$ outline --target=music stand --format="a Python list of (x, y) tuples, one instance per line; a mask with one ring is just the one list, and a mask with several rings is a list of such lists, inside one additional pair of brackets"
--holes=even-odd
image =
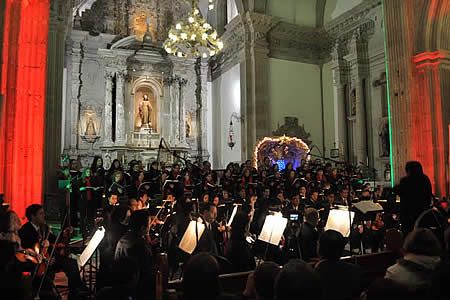
[(189, 254), (192, 254), (197, 246), (198, 242), (200, 239), (205, 230), (206, 226), (200, 221), (196, 220), (191, 220), (188, 226), (188, 227), (185, 232), (182, 239), (179, 244), (179, 248), (183, 251)]
[[(106, 231), (102, 225), (97, 230), (81, 254), (77, 259), (78, 266), (83, 275), (83, 281), (87, 283), (87, 287), (92, 295), (95, 295), (95, 285), (94, 278), (98, 278), (94, 275), (94, 271), (96, 274), (98, 269), (99, 263), (99, 256), (97, 252), (99, 245), (103, 239)], [(90, 261), (94, 257), (94, 262)], [(89, 267), (88, 272), (87, 272), (86, 268)]]
[(350, 213), (347, 208), (343, 209), (334, 209), (330, 210), (328, 218), (324, 230), (334, 230), (340, 232), (343, 236), (348, 238), (350, 236), (351, 228), (355, 213), (350, 211)]
[(287, 219), (282, 217), (282, 214), (277, 213), (273, 215), (267, 215), (261, 232), (258, 239), (266, 243), (266, 248), (264, 258), (265, 261), (268, 253), (269, 245), (278, 246), (280, 242), (285, 229), (287, 225)]

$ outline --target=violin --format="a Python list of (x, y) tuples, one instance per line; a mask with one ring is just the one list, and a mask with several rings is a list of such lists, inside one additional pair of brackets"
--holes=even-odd
[(51, 252), (50, 253), (48, 248), (53, 247), (57, 253), (61, 256), (68, 256), (69, 254), (67, 245), (69, 241), (70, 236), (73, 232), (73, 228), (70, 226), (65, 228), (61, 234), (62, 236), (61, 242), (55, 243), (50, 243), (48, 239), (50, 232), (48, 231), (46, 238), (39, 244), (38, 242), (35, 246), (35, 253), (41, 258), (37, 261), (38, 267), (36, 273), (37, 276), (44, 276), (47, 266), (50, 262), (49, 260)]
[(34, 264), (38, 264), (42, 262), (42, 257), (35, 252), (34, 250), (30, 249), (24, 249), (22, 250), (17, 250), (15, 254), (16, 259), (21, 263), (30, 262)]

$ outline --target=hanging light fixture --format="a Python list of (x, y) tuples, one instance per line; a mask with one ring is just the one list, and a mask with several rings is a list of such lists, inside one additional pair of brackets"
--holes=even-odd
[(235, 145), (234, 137), (233, 124), (232, 120), (230, 120), (229, 126), (230, 124), (228, 135), (228, 141), (227, 143), (231, 150), (232, 150)]
[[(168, 37), (164, 43), (165, 52), (179, 57), (194, 58), (209, 58), (219, 53), (223, 48), (223, 42), (218, 37), (218, 33), (202, 16), (198, 8), (198, 0), (192, 0), (192, 9), (186, 21), (176, 23), (169, 31)], [(209, 0), (208, 10), (214, 9), (213, 0)]]

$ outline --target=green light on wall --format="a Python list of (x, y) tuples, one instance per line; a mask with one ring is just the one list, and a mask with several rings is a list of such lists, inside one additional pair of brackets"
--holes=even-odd
[(392, 125), (392, 114), (391, 109), (390, 88), (390, 84), (388, 68), (389, 63), (389, 59), (387, 48), (387, 39), (386, 24), (386, 20), (384, 10), (385, 0), (382, 4), (383, 6), (383, 19), (384, 25), (383, 23), (384, 41), (385, 63), (386, 74), (387, 96), (388, 118), (389, 135), (390, 153), (390, 173), (391, 187), (394, 187), (394, 182), (395, 178), (394, 174), (393, 153), (393, 148)]

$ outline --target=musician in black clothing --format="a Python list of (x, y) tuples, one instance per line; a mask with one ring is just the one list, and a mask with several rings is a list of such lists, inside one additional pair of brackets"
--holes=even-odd
[(398, 187), (398, 191), (401, 201), (400, 203), (402, 230), (405, 236), (413, 229), (415, 221), (422, 212), (431, 207), (432, 199), (432, 188), (431, 183), (427, 175), (424, 174), (421, 164), (416, 161), (411, 161), (406, 164), (405, 169), (407, 176), (402, 178)]
[(154, 259), (148, 238), (150, 227), (150, 215), (146, 209), (135, 211), (131, 216), (129, 222), (129, 230), (119, 241), (116, 247), (115, 255), (115, 259), (119, 259), (125, 257), (133, 259), (139, 267), (139, 275), (137, 287), (135, 293), (138, 300), (143, 299), (152, 299), (155, 292), (155, 270)]
[(218, 229), (218, 225), (216, 221), (217, 215), (217, 208), (214, 204), (210, 203), (204, 203), (200, 205), (200, 217), (205, 225), (205, 229), (203, 233), (198, 242), (195, 252), (207, 252), (215, 255), (219, 255), (218, 246), (218, 238), (221, 234)]
[(249, 217), (245, 211), (241, 211), (237, 213), (231, 225), (231, 236), (227, 246), (226, 256), (230, 261), (232, 265), (233, 272), (240, 272), (254, 270), (256, 266), (254, 257), (246, 240), (246, 231), (249, 221)]
[[(56, 236), (51, 231), (45, 220), (45, 213), (43, 207), (38, 204), (33, 204), (26, 208), (26, 216), (28, 220), (19, 231), (19, 235), (21, 239), (21, 244), (24, 249), (29, 248), (34, 249), (37, 244), (40, 249), (40, 253), (44, 249), (46, 243), (54, 244), (62, 241), (56, 241)], [(65, 273), (68, 278), (69, 289), (72, 295), (77, 295), (83, 286), (78, 268), (77, 262), (73, 259), (59, 253), (59, 251), (55, 251), (54, 259), (50, 260), (47, 275), (52, 281), (55, 273), (61, 270)], [(48, 249), (48, 253), (51, 254), (51, 249)]]

